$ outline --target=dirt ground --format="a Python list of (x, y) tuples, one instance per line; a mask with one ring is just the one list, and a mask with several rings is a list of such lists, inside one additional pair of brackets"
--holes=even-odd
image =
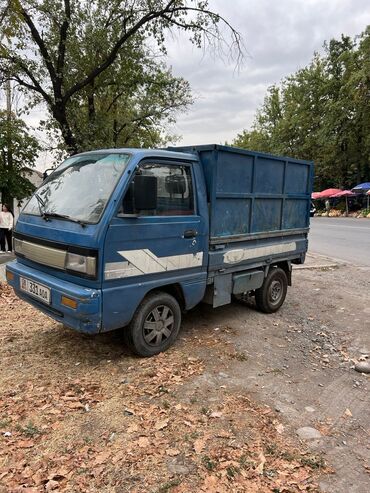
[(370, 491), (370, 428), (369, 376), (355, 372), (353, 362), (370, 354), (370, 301), (369, 270), (344, 265), (322, 268), (329, 262), (311, 258), (307, 266), (320, 268), (296, 270), (283, 308), (276, 315), (265, 315), (237, 302), (215, 310), (203, 305), (184, 316), (183, 329), (177, 344), (166, 353), (150, 359), (138, 359), (125, 350), (119, 333), (90, 337), (75, 333), (54, 322), (15, 298), (4, 284), (0, 291), (0, 492), (21, 492), (36, 493), (44, 491), (133, 493), (138, 492), (246, 492), (250, 493), (316, 491), (343, 493), (364, 493)]

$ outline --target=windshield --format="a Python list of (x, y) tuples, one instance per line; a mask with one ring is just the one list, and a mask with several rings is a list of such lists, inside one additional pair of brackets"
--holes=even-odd
[(49, 176), (32, 197), (24, 209), (23, 213), (35, 215), (62, 215), (68, 219), (90, 223), (98, 223), (106, 205), (119, 179), (127, 165), (130, 155), (117, 153), (97, 153), (71, 157), (65, 161)]

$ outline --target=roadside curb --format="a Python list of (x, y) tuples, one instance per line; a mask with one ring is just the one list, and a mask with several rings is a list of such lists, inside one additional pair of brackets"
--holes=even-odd
[(308, 252), (306, 256), (306, 263), (302, 265), (294, 265), (294, 270), (316, 270), (323, 269), (321, 270), (333, 269), (337, 268), (342, 265), (346, 265), (346, 263), (338, 259), (315, 253)]
[(332, 269), (337, 268), (340, 266), (337, 264), (323, 264), (319, 265), (308, 265), (294, 266), (294, 270), (305, 270), (324, 269), (322, 270), (328, 269)]

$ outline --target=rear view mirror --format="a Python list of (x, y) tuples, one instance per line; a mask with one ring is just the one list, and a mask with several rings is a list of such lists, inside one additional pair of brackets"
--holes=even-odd
[(157, 179), (155, 176), (145, 175), (136, 175), (134, 181), (133, 200), (134, 198), (134, 208), (136, 211), (149, 210), (155, 210), (157, 207)]

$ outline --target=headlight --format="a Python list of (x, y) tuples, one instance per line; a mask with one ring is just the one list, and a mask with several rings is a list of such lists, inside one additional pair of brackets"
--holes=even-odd
[(65, 268), (71, 270), (85, 274), (91, 276), (96, 276), (96, 257), (86, 256), (68, 252), (66, 257), (66, 261)]
[(18, 239), (19, 238), (14, 238), (13, 240), (14, 252), (20, 254), (22, 254), (23, 253), (22, 248), (22, 240)]

